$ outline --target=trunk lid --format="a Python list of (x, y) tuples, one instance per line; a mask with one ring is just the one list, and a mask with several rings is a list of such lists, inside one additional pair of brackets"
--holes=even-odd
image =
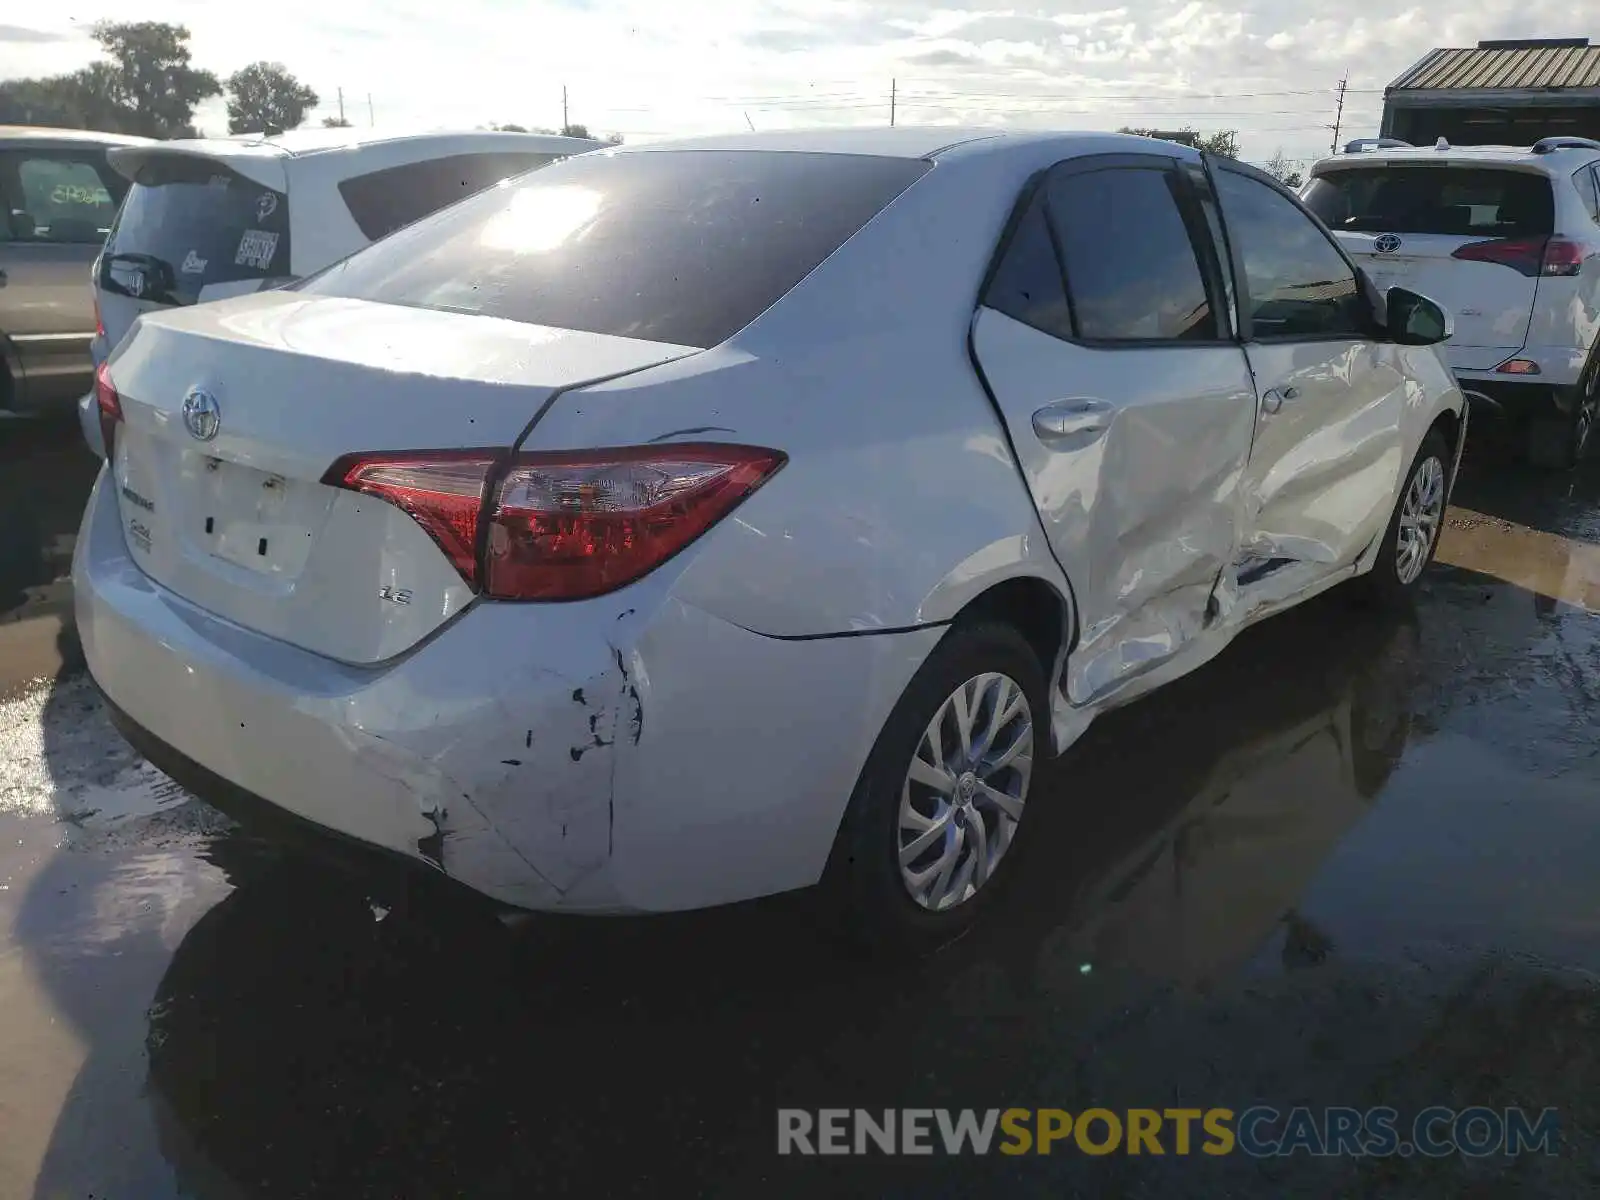
[[(125, 414), (114, 443), (113, 473), (126, 537), (135, 563), (156, 582), (215, 615), (313, 652), (358, 665), (379, 662), (406, 651), (471, 602), (475, 593), (420, 524), (392, 504), (321, 482), (334, 462), (351, 453), (415, 450), (508, 450), (544, 402), (558, 390), (638, 370), (696, 352), (692, 348), (372, 302), (274, 292), (147, 317), (112, 357), (109, 368)], [(199, 391), (201, 410), (215, 405), (216, 430), (185, 416), (185, 398)]]
[(1530, 272), (1501, 262), (1469, 260), (1455, 256), (1464, 247), (1491, 241), (1548, 239), (1554, 228), (1554, 201), (1548, 177), (1536, 170), (1471, 161), (1377, 161), (1326, 167), (1308, 185), (1304, 199), (1381, 290), (1398, 285), (1427, 295), (1455, 314), (1455, 333), (1446, 348), (1454, 368), (1488, 370), (1517, 353), (1525, 343), (1540, 280), (1536, 265)]

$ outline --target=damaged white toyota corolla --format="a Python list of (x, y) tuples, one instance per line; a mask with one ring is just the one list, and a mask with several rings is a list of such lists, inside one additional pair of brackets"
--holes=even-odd
[(481, 193), (285, 290), (143, 318), (97, 380), (110, 459), (87, 506), (74, 569), (78, 623), (90, 668), (129, 738), (173, 775), (224, 808), (262, 804), (443, 873), (510, 906), (592, 912), (653, 912), (713, 905), (823, 883), (860, 928), (911, 941), (943, 936), (969, 921), (1030, 824), (1038, 766), (1101, 713), (1204, 663), (1245, 626), (1349, 578), (1384, 598), (1404, 597), (1429, 563), (1465, 435), (1463, 400), (1437, 349), (1450, 323), (1433, 302), (1397, 288), (1379, 297), (1297, 199), (1253, 169), (1146, 138), (901, 129), (754, 136), (623, 149), (573, 159)]

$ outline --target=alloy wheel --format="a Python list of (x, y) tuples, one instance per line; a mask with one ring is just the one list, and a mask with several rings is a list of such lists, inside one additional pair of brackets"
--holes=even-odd
[(901, 879), (911, 899), (927, 911), (946, 911), (968, 900), (989, 881), (1014, 840), (1028, 794), (1036, 736), (1027, 695), (1014, 679), (1002, 673), (986, 673), (970, 678), (947, 697), (928, 724), (914, 752), (902, 786), (897, 843)]
[(1425, 566), (1440, 528), (1445, 502), (1445, 470), (1439, 458), (1430, 456), (1417, 467), (1403, 499), (1396, 551), (1396, 574), (1401, 585), (1408, 585), (1415, 581)]

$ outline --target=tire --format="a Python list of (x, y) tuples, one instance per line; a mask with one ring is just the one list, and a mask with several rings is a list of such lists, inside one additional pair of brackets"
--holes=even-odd
[[(1414, 596), (1436, 551), (1442, 527), (1451, 468), (1449, 447), (1440, 433), (1434, 429), (1428, 433), (1408, 470), (1377, 557), (1370, 571), (1354, 580), (1356, 594), (1366, 602), (1388, 607), (1405, 605)], [(1411, 538), (1402, 539), (1402, 526), (1406, 519), (1408, 502), (1433, 496), (1433, 487), (1419, 484), (1419, 479), (1425, 474), (1432, 478), (1437, 488), (1437, 506), (1431, 522), (1425, 523), (1427, 543), (1419, 562), (1404, 548)], [(1424, 489), (1416, 497), (1412, 494), (1420, 486)]]
[[(955, 625), (918, 670), (888, 718), (859, 777), (837, 837), (824, 890), (849, 942), (872, 949), (917, 952), (932, 949), (965, 931), (1004, 886), (1028, 826), (1028, 798), (1050, 744), (1045, 675), (1035, 652), (1013, 627), (986, 619)], [(991, 769), (955, 770), (974, 761), (961, 753), (954, 708), (958, 692), (969, 699), (972, 748)], [(935, 752), (927, 732), (939, 716), (946, 769), (932, 769)], [(920, 900), (902, 870), (902, 845), (910, 854), (906, 868), (925, 881)], [(998, 700), (1010, 715), (997, 730), (989, 728)], [(981, 777), (1010, 801), (1003, 806), (975, 782)], [(923, 763), (917, 782), (908, 782), (914, 756)], [(925, 781), (943, 777), (938, 788)], [(986, 740), (993, 749), (981, 754)]]
[(1593, 444), (1595, 426), (1600, 415), (1600, 359), (1593, 359), (1577, 387), (1578, 396), (1572, 412), (1532, 418), (1527, 429), (1526, 453), (1529, 463), (1535, 467), (1548, 470), (1568, 470), (1585, 458)]

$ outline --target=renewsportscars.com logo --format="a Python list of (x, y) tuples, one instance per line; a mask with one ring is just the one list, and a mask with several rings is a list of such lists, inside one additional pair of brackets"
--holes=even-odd
[(1238, 1112), (1230, 1108), (1088, 1109), (1077, 1112), (1055, 1108), (866, 1110), (862, 1109), (778, 1109), (778, 1152), (782, 1155), (956, 1155), (1081, 1153), (1087, 1155), (1210, 1155), (1356, 1157), (1555, 1154), (1559, 1130), (1558, 1110), (1429, 1107), (1405, 1121), (1394, 1108), (1277, 1108), (1259, 1105)]

